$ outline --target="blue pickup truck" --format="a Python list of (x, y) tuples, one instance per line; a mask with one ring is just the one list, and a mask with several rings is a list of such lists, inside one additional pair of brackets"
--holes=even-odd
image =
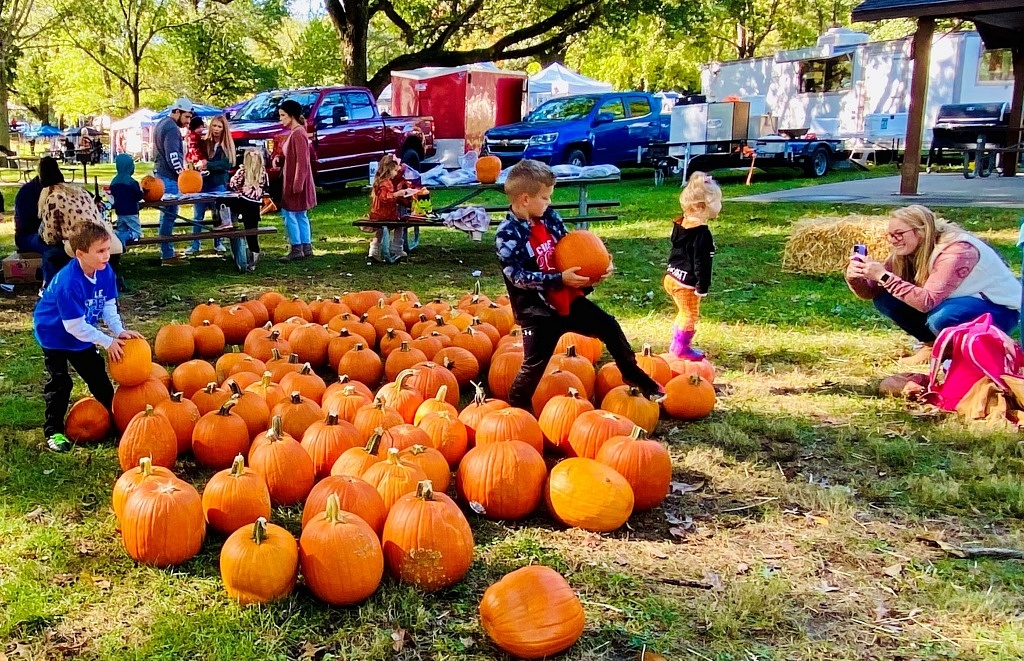
[(603, 164), (637, 164), (639, 153), (646, 153), (649, 143), (668, 140), (669, 116), (661, 114), (661, 103), (651, 95), (639, 92), (617, 92), (613, 93), (577, 95), (555, 99), (541, 105), (520, 122), (493, 128), (485, 132), (484, 152), (500, 157), (503, 167), (525, 158), (538, 160), (552, 165), (567, 164), (579, 166)]

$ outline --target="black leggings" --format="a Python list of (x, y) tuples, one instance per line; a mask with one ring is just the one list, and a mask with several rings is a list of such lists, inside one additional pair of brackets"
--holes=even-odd
[[(258, 227), (260, 216), (261, 202), (251, 200), (244, 198), (239, 198), (231, 201), (230, 205), (233, 215), (238, 218), (242, 222), (245, 229), (254, 229)], [(260, 252), (259, 240), (257, 235), (251, 235), (246, 237), (248, 248), (251, 253), (255, 253)]]
[(45, 415), (44, 428), (44, 435), (48, 438), (54, 434), (64, 432), (64, 419), (67, 413), (73, 386), (73, 382), (69, 372), (69, 364), (83, 379), (94, 397), (109, 410), (111, 407), (114, 390), (107, 374), (105, 362), (98, 348), (93, 347), (79, 351), (71, 351), (43, 349), (44, 365), (50, 376), (44, 386)]

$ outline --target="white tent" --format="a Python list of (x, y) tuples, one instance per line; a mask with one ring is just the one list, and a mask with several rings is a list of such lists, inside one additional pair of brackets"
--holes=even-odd
[(111, 139), (111, 156), (123, 152), (138, 156), (145, 160), (149, 160), (151, 136), (153, 111), (147, 108), (141, 108), (130, 115), (110, 124)]
[(146, 108), (141, 108), (128, 116), (119, 120), (112, 122), (110, 126), (110, 130), (114, 131), (134, 128), (138, 128), (145, 124), (149, 123), (155, 112)]
[(614, 87), (610, 84), (584, 76), (573, 71), (556, 62), (547, 67), (529, 78), (529, 105), (530, 111), (550, 99), (575, 94), (598, 93), (610, 92)]

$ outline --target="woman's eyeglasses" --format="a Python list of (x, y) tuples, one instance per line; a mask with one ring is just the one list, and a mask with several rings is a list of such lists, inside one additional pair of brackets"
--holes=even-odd
[(905, 229), (907, 230), (902, 230), (887, 232), (887, 235), (891, 242), (901, 243), (904, 239), (904, 235), (914, 230), (910, 229)]

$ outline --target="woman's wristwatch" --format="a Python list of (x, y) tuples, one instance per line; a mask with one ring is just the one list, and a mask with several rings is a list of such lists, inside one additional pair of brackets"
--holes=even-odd
[(892, 273), (886, 271), (879, 277), (879, 282), (884, 285), (886, 284), (894, 277)]

